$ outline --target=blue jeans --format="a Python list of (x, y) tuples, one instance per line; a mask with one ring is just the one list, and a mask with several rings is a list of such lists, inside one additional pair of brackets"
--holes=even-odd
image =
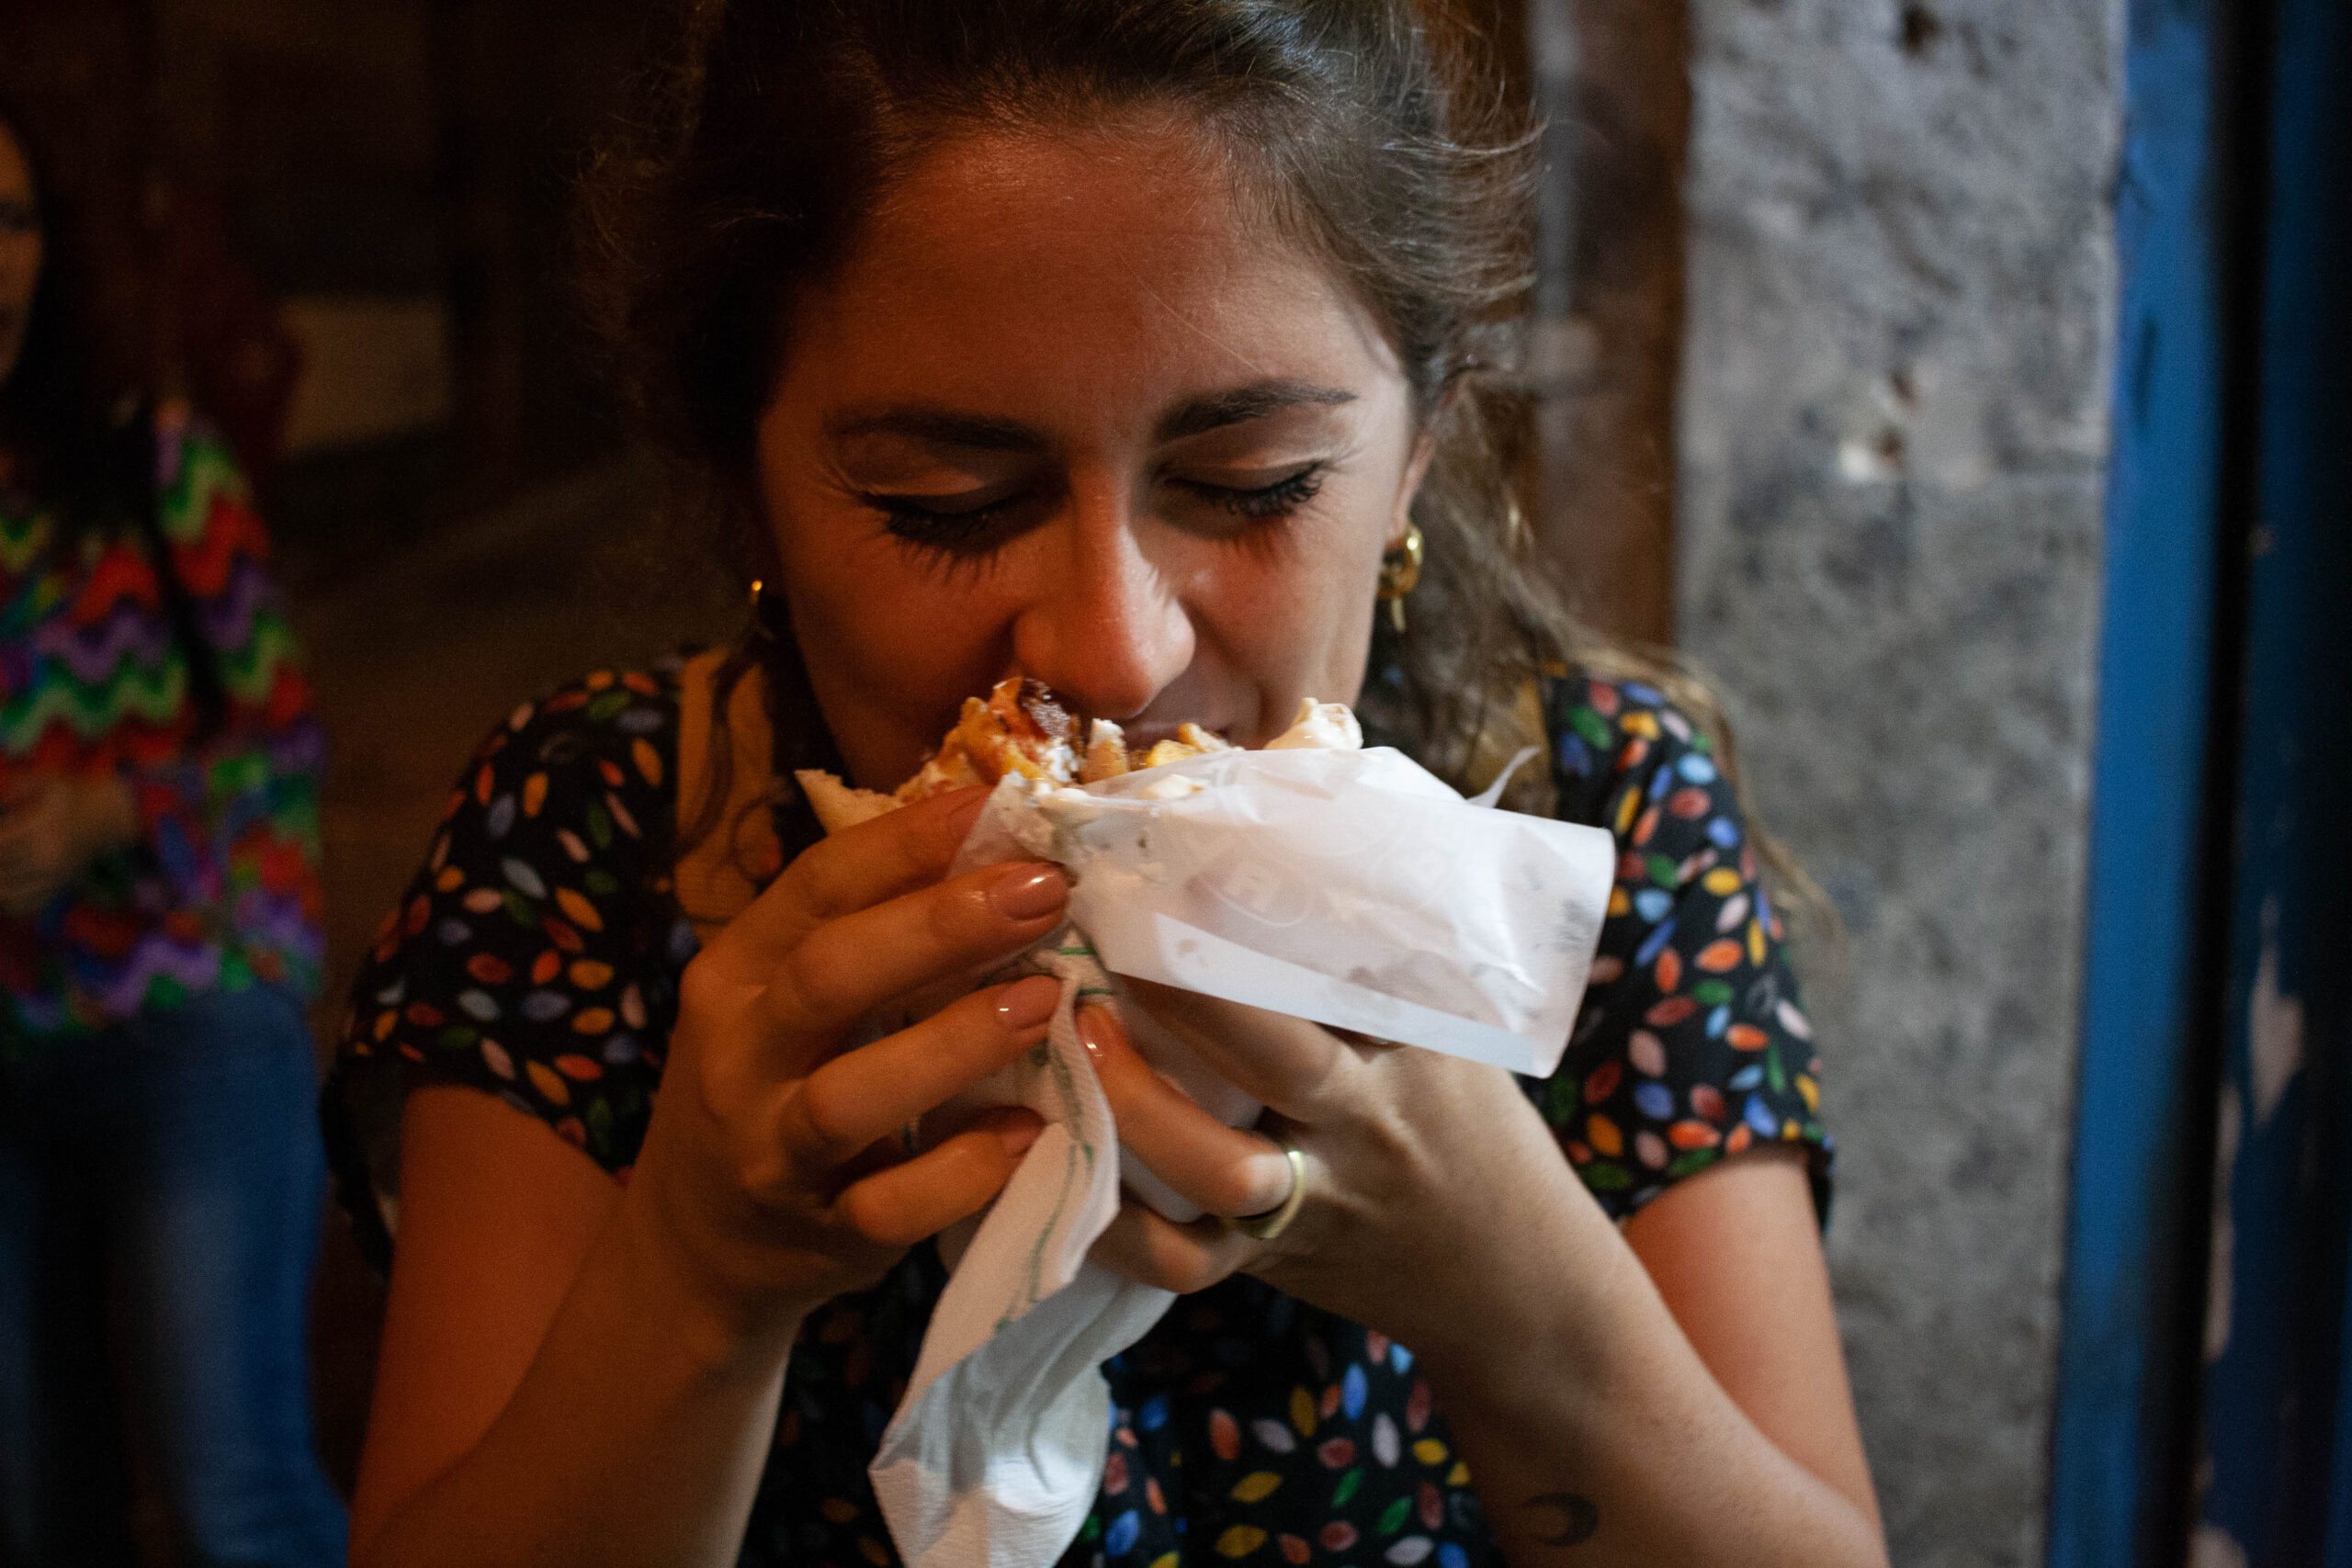
[(132, 1563), (125, 1416), (153, 1455), (185, 1562), (318, 1568), (345, 1562), (345, 1517), (311, 1449), (307, 1367), (307, 1297), (325, 1191), (310, 1036), (299, 1003), (274, 987), (204, 997), (51, 1049), (0, 1075), (0, 1563), (33, 1568)]

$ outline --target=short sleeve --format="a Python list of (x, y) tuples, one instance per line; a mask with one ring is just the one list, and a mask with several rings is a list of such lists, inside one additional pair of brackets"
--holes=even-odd
[(458, 783), (424, 866), (385, 920), (353, 992), (327, 1104), (330, 1144), (336, 1150), (345, 1197), (366, 1229), (357, 1186), (395, 1192), (398, 1104), (407, 1090), (424, 1083), (453, 1084), (492, 1093), (548, 1125), (609, 1172), (625, 1179), (644, 1136), (676, 1007), (677, 980), (695, 943), (672, 894), (666, 850), (674, 816), (675, 690), (651, 674), (601, 672), (516, 710), (481, 746)]
[(1832, 1144), (1818, 1117), (1820, 1067), (1778, 913), (1772, 908), (1740, 806), (1705, 734), (1653, 687), (1569, 675), (1546, 682), (1544, 702), (1559, 815), (1609, 829), (1618, 843), (1616, 875), (1583, 1010), (1560, 1067), (1548, 1081), (1523, 1080), (1581, 1178), (1613, 1216), (1628, 1215), (1675, 1181), (1758, 1144), (1785, 1143), (1806, 1151), (1818, 1212), (1826, 1218)]

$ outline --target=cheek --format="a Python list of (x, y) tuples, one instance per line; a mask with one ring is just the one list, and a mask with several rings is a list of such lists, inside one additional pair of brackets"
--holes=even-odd
[(988, 570), (926, 569), (863, 515), (844, 516), (835, 508), (786, 511), (776, 530), (780, 561), (799, 637), (820, 690), (855, 697), (862, 713), (832, 716), (838, 725), (868, 722), (931, 728), (966, 695), (987, 689), (1003, 661), (1010, 615), (998, 575)]
[(1385, 513), (1367, 502), (1341, 515), (1327, 515), (1278, 546), (1227, 547), (1214, 569), (1200, 575), (1186, 596), (1204, 643), (1221, 649), (1227, 661), (1285, 709), (1295, 695), (1313, 695), (1321, 700), (1352, 700), (1365, 657)]

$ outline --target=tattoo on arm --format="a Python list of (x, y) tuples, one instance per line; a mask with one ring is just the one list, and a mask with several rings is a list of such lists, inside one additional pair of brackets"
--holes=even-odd
[(1543, 1544), (1557, 1547), (1576, 1546), (1587, 1540), (1597, 1531), (1600, 1520), (1597, 1507), (1589, 1498), (1571, 1492), (1553, 1492), (1532, 1495), (1521, 1506), (1525, 1508), (1552, 1510), (1557, 1517), (1558, 1529), (1556, 1533), (1536, 1537)]

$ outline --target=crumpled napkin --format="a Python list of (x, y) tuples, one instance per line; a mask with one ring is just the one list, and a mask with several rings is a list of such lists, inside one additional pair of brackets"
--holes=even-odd
[(869, 1473), (895, 1542), (911, 1568), (1037, 1568), (1057, 1559), (1074, 1537), (1097, 1493), (1107, 1448), (1109, 1393), (1097, 1367), (1144, 1336), (1175, 1298), (1169, 1292), (1134, 1282), (1086, 1260), (1087, 1250), (1111, 1222), (1119, 1205), (1120, 1156), (1109, 1107), (1076, 1031), (1075, 1010), (1113, 994), (1092, 948), (1069, 926), (1029, 956), (1029, 966), (1058, 976), (1064, 987), (1046, 1040), (989, 1082), (981, 1100), (1030, 1106), (1047, 1124), (982, 1223), (937, 1304), (905, 1397), (885, 1434)]
[[(989, 1213), (937, 1304), (912, 1377), (869, 1472), (887, 1522), (910, 1568), (1045, 1568), (1069, 1546), (1097, 1494), (1108, 1443), (1109, 1394), (1098, 1365), (1142, 1337), (1174, 1298), (1086, 1262), (1086, 1252), (1116, 1213), (1123, 1171), (1114, 1124), (1075, 1024), (1080, 1005), (1117, 996), (1114, 971), (1544, 1077), (1556, 1066), (1576, 1016), (1613, 876), (1614, 841), (1603, 830), (1480, 808), (1396, 751), (1223, 751), (1079, 789), (1001, 782), (958, 856), (955, 870), (1032, 857), (1053, 859), (1073, 874), (1069, 924), (1026, 956), (1029, 966), (1059, 976), (1064, 991), (1045, 1042), (967, 1096), (969, 1103), (1030, 1105), (1047, 1124)], [(1206, 1069), (1138, 1008), (1122, 1012), (1139, 1053), (1223, 1121), (1238, 1126), (1255, 1118), (1258, 1103)], [(1172, 1219), (1198, 1212), (1130, 1161), (1127, 1184)], [(1198, 781), (1193, 794), (1169, 787), (1170, 776)]]

